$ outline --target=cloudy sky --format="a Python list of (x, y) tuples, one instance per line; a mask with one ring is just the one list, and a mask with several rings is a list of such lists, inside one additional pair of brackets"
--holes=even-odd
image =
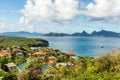
[(19, 31), (38, 32), (42, 33), (55, 32), (61, 32), (68, 33), (81, 32), (84, 30), (90, 33), (95, 30), (98, 31), (102, 29), (118, 32), (120, 33), (120, 0), (0, 0), (0, 32), (6, 32)]

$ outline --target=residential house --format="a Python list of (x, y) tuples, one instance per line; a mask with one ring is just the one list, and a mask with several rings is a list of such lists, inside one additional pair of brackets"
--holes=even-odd
[(7, 63), (9, 64), (5, 64), (9, 70), (9, 71), (13, 71), (16, 67), (16, 64), (12, 63)]
[(11, 55), (9, 51), (10, 50), (4, 50), (0, 52), (0, 57), (6, 55), (10, 56)]
[(17, 52), (16, 55), (16, 57), (20, 57), (24, 56), (24, 53), (20, 52)]

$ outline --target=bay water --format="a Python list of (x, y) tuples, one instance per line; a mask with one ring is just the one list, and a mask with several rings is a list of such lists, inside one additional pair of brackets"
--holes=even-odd
[(120, 48), (120, 38), (114, 37), (71, 37), (73, 36), (67, 37), (69, 36), (63, 37), (53, 37), (43, 36), (45, 37), (41, 36), (43, 37), (39, 37), (48, 41), (49, 41), (49, 47), (54, 49), (58, 49), (64, 52), (76, 52), (74, 53), (78, 56), (85, 56), (96, 57), (103, 54), (110, 53), (113, 49), (117, 49)]

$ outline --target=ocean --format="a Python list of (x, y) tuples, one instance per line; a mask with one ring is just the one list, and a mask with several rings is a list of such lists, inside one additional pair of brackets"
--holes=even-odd
[(120, 38), (114, 37), (70, 37), (72, 36), (68, 37), (53, 37), (43, 36), (45, 37), (41, 36), (43, 37), (39, 37), (48, 41), (49, 41), (49, 47), (54, 49), (58, 49), (64, 52), (71, 52), (69, 51), (76, 52), (74, 53), (78, 56), (86, 56), (93, 57), (97, 57), (104, 54), (109, 53), (114, 49), (116, 49), (120, 48)]

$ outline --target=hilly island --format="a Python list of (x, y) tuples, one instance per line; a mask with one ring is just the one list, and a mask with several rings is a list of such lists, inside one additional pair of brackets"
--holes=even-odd
[(94, 37), (98, 36), (99, 38), (99, 36), (104, 37), (120, 37), (120, 33), (114, 32), (112, 31), (103, 30), (99, 31), (93, 31), (92, 33), (88, 33), (85, 31), (72, 33), (67, 34), (69, 33), (57, 33), (53, 32), (47, 33), (42, 33), (32, 32), (34, 33), (30, 32), (21, 31), (15, 32), (6, 32), (0, 33), (0, 35), (8, 36), (21, 37), (28, 37), (41, 36), (53, 36), (57, 37), (70, 36), (90, 36)]
[(102, 30), (100, 31), (94, 31), (91, 33), (90, 34), (85, 31), (81, 32), (82, 33), (78, 32), (72, 34), (62, 33), (55, 33), (53, 32), (49, 33), (43, 35), (45, 36), (90, 36), (97, 37), (95, 36), (101, 37), (99, 36), (104, 37), (120, 37), (120, 33), (113, 32), (113, 31)]

